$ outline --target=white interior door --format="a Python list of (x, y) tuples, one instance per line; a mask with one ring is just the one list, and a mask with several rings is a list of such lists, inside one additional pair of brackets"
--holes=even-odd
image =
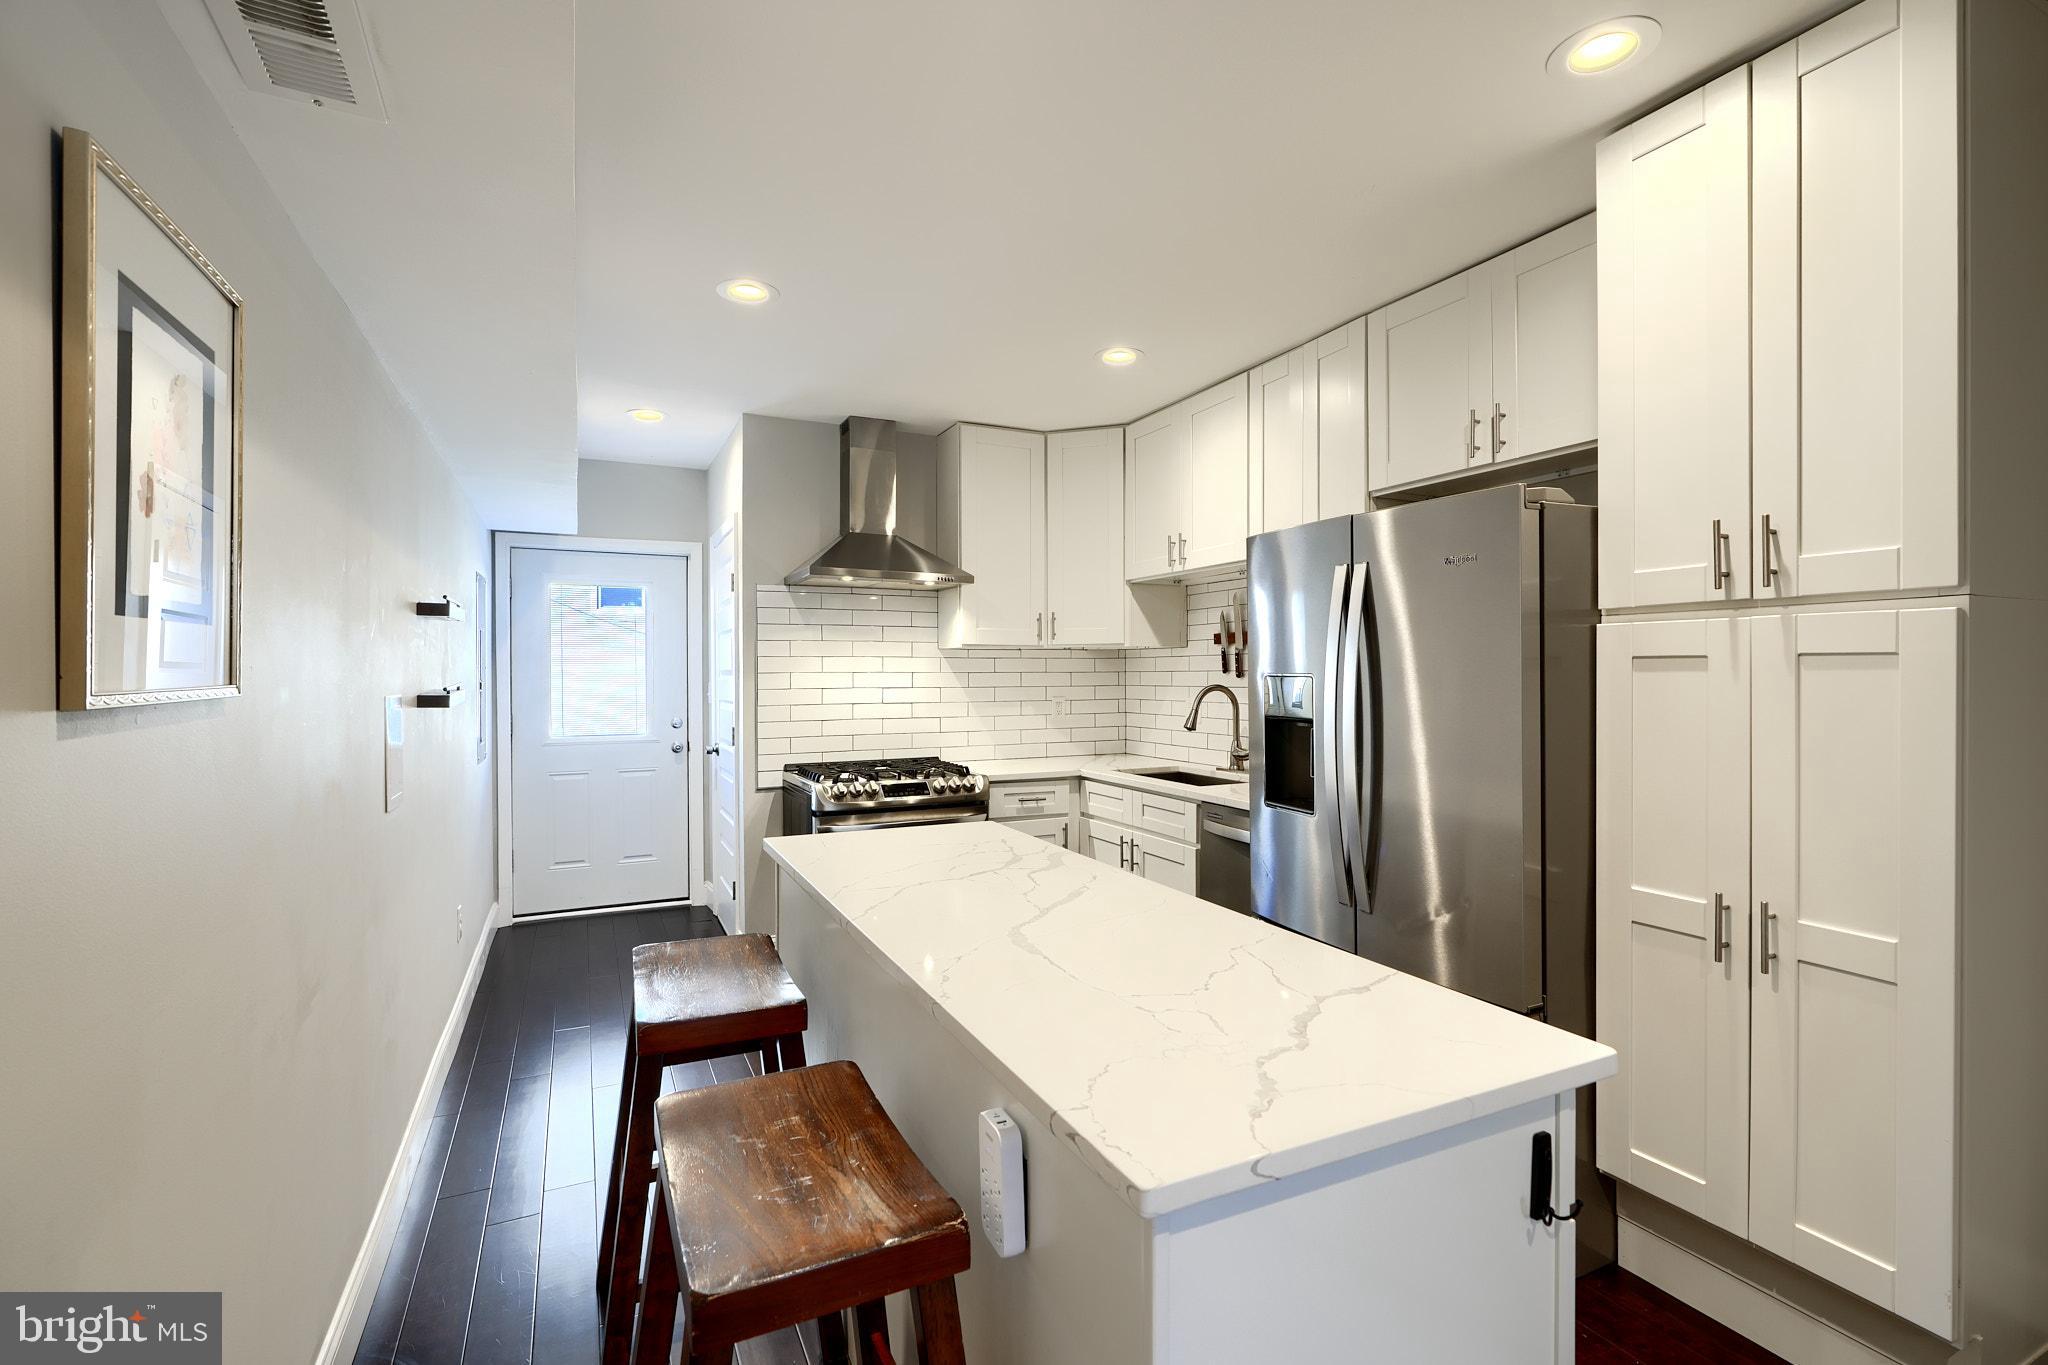
[(1755, 62), (1755, 512), (1769, 521), (1775, 545), (1759, 545), (1760, 598), (1952, 586), (1960, 579), (1957, 146), (1956, 27), (1952, 6), (1920, 0), (1866, 0)]
[(709, 554), (710, 612), (710, 709), (705, 740), (710, 808), (711, 907), (728, 932), (736, 932), (743, 798), (738, 775), (738, 691), (739, 687), (736, 568), (736, 523), (728, 522), (711, 545)]
[(1603, 140), (1597, 149), (1601, 606), (1610, 607), (1746, 599), (1750, 594), (1750, 205), (1749, 71), (1743, 67)]
[(1753, 996), (1753, 1138), (1749, 1234), (1759, 1245), (1945, 1337), (1951, 1335), (1955, 1199), (1959, 610), (1932, 608), (1806, 614), (1757, 619), (1754, 631), (1754, 887), (1760, 926)]
[(1598, 627), (1598, 1033), (1621, 1057), (1620, 1073), (1599, 1087), (1598, 1165), (1621, 1179), (1742, 1236), (1749, 1209), (1749, 965), (1748, 961), (1749, 801), (1749, 621), (1721, 619), (1609, 624)]
[(1047, 643), (1055, 646), (1120, 645), (1124, 643), (1123, 609), (1128, 595), (1124, 575), (1125, 488), (1123, 428), (1112, 427), (1047, 434), (1045, 455)]
[(523, 548), (511, 551), (512, 845), (515, 914), (689, 898), (692, 884), (688, 858), (686, 656), (687, 638), (686, 563), (681, 557)]
[(1375, 491), (1487, 462), (1486, 415), (1491, 399), (1491, 318), (1483, 272), (1472, 269), (1377, 311), (1367, 318), (1371, 483)]

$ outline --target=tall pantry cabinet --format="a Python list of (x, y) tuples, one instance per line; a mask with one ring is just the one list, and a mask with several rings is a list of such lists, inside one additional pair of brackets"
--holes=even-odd
[[(1871, 1341), (1912, 1325), (1993, 1362), (2022, 1361), (2048, 1341), (2048, 1166), (2019, 1135), (2048, 1125), (2048, 1078), (2033, 1064), (2048, 1022), (2048, 804), (2036, 790), (2048, 756), (2048, 540), (2034, 525), (2048, 506), (2048, 456), (2035, 390), (2048, 374), (2048, 257), (2038, 233), (2047, 209), (2048, 10), (2024, 0), (1867, 0), (1602, 141), (1598, 154), (1601, 533), (1599, 704), (1598, 1032), (1623, 1058), (1598, 1100), (1598, 1163), (1623, 1183), (1624, 1265), (1632, 1218), (1741, 1282), (1767, 1278), (1783, 1302)], [(1761, 1252), (1802, 1272), (1765, 1276), (1741, 1259)]]

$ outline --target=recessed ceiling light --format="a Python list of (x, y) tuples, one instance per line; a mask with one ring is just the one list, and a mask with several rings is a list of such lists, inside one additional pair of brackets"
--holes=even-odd
[(724, 281), (716, 287), (719, 295), (732, 302), (749, 305), (758, 305), (772, 300), (778, 292), (773, 286), (757, 279), (742, 277)]
[(626, 415), (637, 422), (651, 424), (663, 422), (666, 415), (662, 410), (646, 407), (628, 409)]
[(1129, 366), (1136, 363), (1142, 357), (1142, 352), (1134, 348), (1126, 346), (1112, 346), (1098, 353), (1098, 358), (1103, 364), (1115, 367)]
[(1661, 26), (1653, 19), (1643, 16), (1628, 16), (1593, 25), (1574, 33), (1554, 49), (1546, 64), (1552, 74), (1571, 77), (1605, 73), (1652, 50), (1661, 34)]

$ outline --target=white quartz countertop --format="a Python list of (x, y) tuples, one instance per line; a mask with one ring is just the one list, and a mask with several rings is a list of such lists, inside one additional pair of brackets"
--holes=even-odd
[(1149, 1218), (1398, 1143), (1613, 1075), (1617, 1056), (1611, 1049), (988, 822), (968, 822), (840, 836), (768, 839), (767, 854), (852, 928), (855, 940), (927, 1000), (934, 1013), (1140, 1214)]
[[(1121, 754), (1034, 759), (977, 760), (970, 767), (993, 783), (1012, 781), (1093, 778), (1147, 791), (1243, 810), (1249, 810), (1249, 773), (1232, 774), (1216, 768), (1139, 755)], [(1228, 783), (1196, 786), (1130, 772), (1134, 769), (1171, 768), (1210, 773), (1231, 779)]]

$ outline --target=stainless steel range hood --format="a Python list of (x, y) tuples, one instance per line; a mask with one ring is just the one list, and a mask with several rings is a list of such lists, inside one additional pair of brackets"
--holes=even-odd
[(882, 419), (849, 417), (840, 426), (842, 536), (785, 577), (786, 584), (939, 589), (975, 582), (973, 576), (895, 532), (897, 505), (896, 423)]

